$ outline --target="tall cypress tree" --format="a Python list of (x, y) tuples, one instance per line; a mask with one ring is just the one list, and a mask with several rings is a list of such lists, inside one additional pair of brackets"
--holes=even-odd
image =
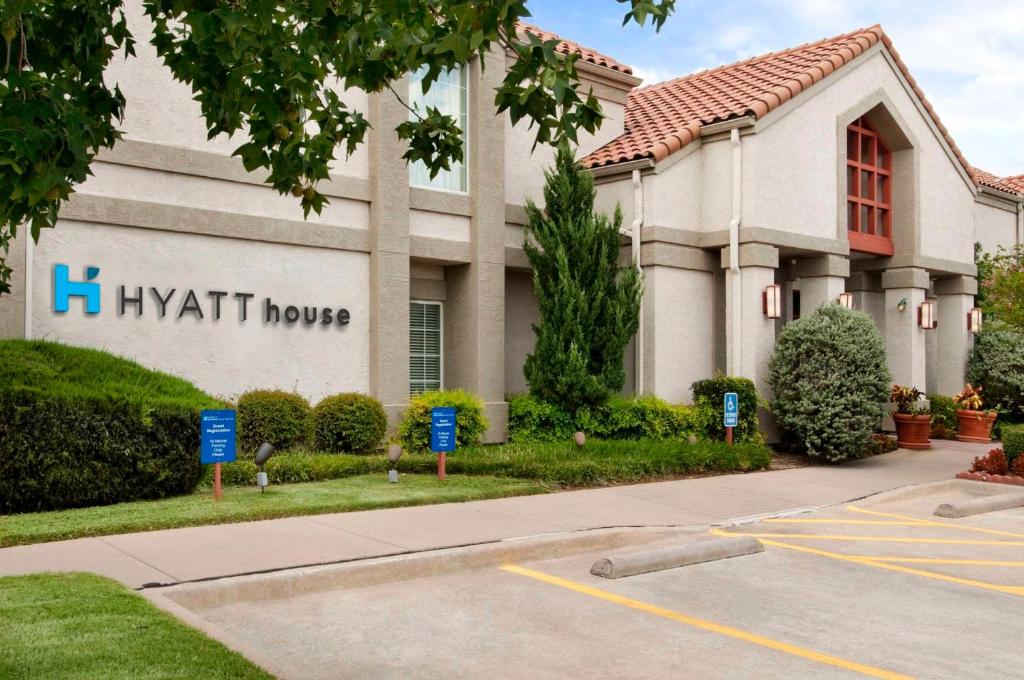
[(625, 378), (623, 362), (625, 348), (637, 329), (642, 287), (641, 277), (635, 268), (618, 266), (622, 214), (617, 206), (612, 218), (593, 212), (595, 193), (592, 175), (575, 160), (571, 151), (563, 147), (557, 152), (554, 170), (545, 171), (545, 212), (528, 200), (525, 251), (533, 269), (533, 285), (539, 304), (539, 323), (532, 326), (536, 336), (534, 351), (527, 357), (523, 371), (533, 396), (562, 405), (574, 413), (580, 406), (600, 403), (623, 386)]

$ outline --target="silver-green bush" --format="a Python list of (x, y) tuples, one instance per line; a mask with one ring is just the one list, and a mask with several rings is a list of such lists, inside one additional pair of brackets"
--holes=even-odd
[(772, 411), (785, 437), (795, 448), (812, 456), (835, 462), (862, 456), (882, 417), (891, 379), (887, 364), (883, 338), (868, 315), (836, 305), (826, 305), (812, 315), (786, 325), (779, 337), (769, 366), (771, 383), (775, 396), (771, 404)]
[(976, 338), (968, 362), (968, 380), (974, 385), (981, 385), (986, 407), (998, 407), (1003, 413), (1001, 419), (1018, 420), (1024, 416), (1024, 333), (1012, 326), (999, 322), (987, 322)]

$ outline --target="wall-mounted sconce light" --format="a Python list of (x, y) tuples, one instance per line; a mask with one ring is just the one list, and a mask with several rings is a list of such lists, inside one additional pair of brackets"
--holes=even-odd
[(778, 319), (782, 316), (781, 286), (774, 284), (767, 285), (762, 294), (763, 312), (766, 317), (770, 319)]
[(967, 326), (969, 331), (976, 334), (980, 331), (983, 323), (982, 310), (979, 308), (975, 307), (968, 312), (967, 319)]
[(937, 326), (936, 309), (935, 301), (931, 300), (925, 300), (920, 304), (918, 311), (918, 317), (919, 325), (922, 329), (927, 330), (933, 329)]
[(853, 294), (849, 292), (840, 293), (837, 299), (838, 304), (839, 304), (847, 309), (853, 309), (854, 303), (853, 298)]
[(903, 312), (907, 309), (908, 303), (906, 298), (901, 298), (897, 303), (896, 307), (899, 312)]

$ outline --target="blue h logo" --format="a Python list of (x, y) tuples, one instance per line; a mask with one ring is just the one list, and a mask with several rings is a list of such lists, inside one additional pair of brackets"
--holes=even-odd
[(99, 272), (99, 268), (94, 266), (87, 266), (85, 270), (86, 281), (70, 281), (68, 265), (58, 264), (54, 266), (54, 308), (55, 312), (66, 313), (69, 309), (69, 297), (85, 297), (86, 313), (91, 314), (98, 314), (100, 310), (100, 283), (90, 282), (96, 278)]

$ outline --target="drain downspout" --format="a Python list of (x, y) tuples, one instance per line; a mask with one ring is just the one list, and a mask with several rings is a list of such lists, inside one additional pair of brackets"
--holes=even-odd
[[(643, 272), (641, 262), (641, 230), (643, 223), (643, 189), (641, 173), (638, 168), (632, 171), (632, 181), (634, 192), (634, 217), (631, 227), (631, 246), (634, 259), (638, 272), (642, 278)], [(635, 391), (638, 396), (642, 396), (644, 392), (644, 318), (642, 296), (638, 322), (638, 328), (636, 336), (634, 377)]]
[(729, 265), (731, 292), (731, 325), (732, 337), (730, 374), (737, 376), (742, 375), (742, 309), (741, 272), (739, 264), (739, 231), (742, 215), (742, 149), (739, 128), (733, 128), (730, 132), (730, 140), (733, 149), (732, 160), (732, 218), (729, 224), (729, 237), (730, 259)]
[(1022, 196), (1017, 206), (1017, 245), (1024, 245), (1024, 196)]

